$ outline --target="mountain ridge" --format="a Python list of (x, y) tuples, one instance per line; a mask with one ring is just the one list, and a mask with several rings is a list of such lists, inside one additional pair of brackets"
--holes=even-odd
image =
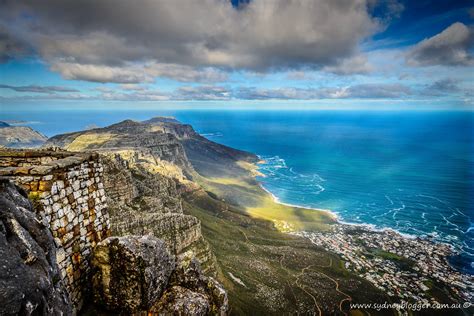
[(42, 145), (48, 138), (44, 135), (28, 126), (13, 126), (7, 123), (0, 121), (0, 146), (16, 148), (38, 147)]

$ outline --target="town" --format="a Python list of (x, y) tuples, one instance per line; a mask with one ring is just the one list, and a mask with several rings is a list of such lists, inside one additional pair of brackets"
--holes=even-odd
[(447, 258), (455, 253), (449, 245), (435, 242), (427, 238), (408, 238), (392, 230), (376, 231), (367, 227), (342, 224), (337, 224), (331, 232), (299, 232), (294, 234), (308, 238), (316, 245), (340, 255), (345, 262), (345, 267), (354, 272), (391, 296), (402, 301), (414, 302), (424, 304), (440, 304), (429, 294), (434, 286), (448, 290), (451, 299), (462, 303), (474, 301), (474, 278), (453, 269), (448, 262)]

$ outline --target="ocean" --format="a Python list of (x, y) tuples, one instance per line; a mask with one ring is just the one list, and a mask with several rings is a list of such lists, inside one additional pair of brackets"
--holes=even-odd
[(0, 120), (24, 120), (30, 126), (48, 136), (84, 129), (88, 126), (105, 126), (127, 118), (141, 120), (160, 115), (174, 116), (182, 122), (191, 124), (200, 133), (212, 140), (226, 145), (255, 153), (265, 161), (259, 168), (265, 176), (259, 178), (265, 188), (281, 202), (305, 207), (327, 209), (337, 214), (341, 221), (354, 224), (367, 224), (377, 229), (390, 228), (411, 236), (430, 236), (436, 240), (452, 244), (460, 253), (451, 260), (453, 267), (474, 275), (474, 113), (465, 111), (327, 111), (227, 110), (191, 110), (109, 109), (99, 108), (92, 110), (85, 109), (14, 111), (4, 111)]

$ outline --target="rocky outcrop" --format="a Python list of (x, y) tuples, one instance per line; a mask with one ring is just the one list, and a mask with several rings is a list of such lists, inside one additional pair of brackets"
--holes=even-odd
[(24, 191), (7, 180), (0, 180), (0, 315), (72, 315), (72, 305), (61, 278), (59, 269), (56, 260), (56, 245), (45, 221), (41, 221), (36, 215)]
[(175, 269), (175, 257), (169, 253), (163, 241), (152, 236), (128, 236), (124, 237), (110, 237), (102, 242), (95, 248), (93, 256), (94, 273), (93, 282), (94, 299), (97, 306), (118, 314), (139, 315), (210, 315), (225, 315), (228, 310), (228, 303), (227, 294), (221, 285), (213, 279), (204, 275), (198, 263), (192, 259), (185, 258), (179, 262)]
[(107, 193), (112, 234), (117, 236), (150, 234), (164, 240), (170, 252), (180, 258), (185, 254), (192, 253), (199, 259), (205, 271), (212, 274), (216, 273), (215, 260), (208, 244), (202, 236), (200, 222), (195, 217), (183, 214), (181, 192), (185, 186), (183, 178), (176, 178), (162, 175), (167, 171), (150, 161), (148, 155), (127, 150), (110, 153), (103, 153), (105, 170), (104, 175), (105, 189)]
[(0, 146), (19, 148), (34, 147), (38, 147), (42, 145), (47, 139), (47, 137), (29, 127), (25, 126), (12, 126), (9, 125), (5, 126), (0, 126)]
[(94, 298), (97, 304), (101, 305), (112, 311), (131, 313), (147, 310), (160, 298), (166, 287), (175, 265), (174, 257), (170, 255), (162, 240), (149, 236), (129, 236), (125, 237), (110, 237), (98, 244), (93, 253), (93, 264), (95, 271), (93, 279)]
[[(193, 258), (188, 257), (180, 260), (178, 265), (171, 277), (170, 285), (173, 286), (178, 286), (200, 294), (207, 298), (209, 305), (209, 314), (225, 315), (229, 309), (227, 293), (223, 286), (213, 278), (203, 274), (199, 262)], [(170, 287), (169, 291), (165, 292), (164, 298), (171, 297), (176, 299), (173, 300), (177, 303), (174, 307), (178, 307), (182, 306), (183, 310), (191, 307), (195, 304), (191, 304), (187, 307), (180, 304), (182, 297), (186, 295), (178, 288), (173, 289)], [(153, 311), (157, 311), (159, 313), (161, 307), (163, 311), (166, 311), (166, 305), (162, 301), (152, 308)], [(196, 311), (203, 310), (201, 305)], [(195, 298), (200, 296), (192, 296), (188, 298)]]
[(154, 312), (159, 315), (194, 315), (198, 316), (203, 315), (208, 315), (210, 311), (210, 305), (208, 300), (205, 295), (191, 291), (180, 286), (173, 286), (163, 295), (162, 299), (158, 302), (154, 308)]
[(192, 180), (196, 173), (189, 161), (183, 145), (183, 140), (201, 139), (191, 126), (182, 124), (171, 118), (154, 118), (144, 122), (137, 122), (128, 120), (103, 128), (55, 136), (48, 141), (47, 145), (61, 146), (70, 150), (82, 150), (99, 152), (103, 158), (104, 168), (104, 186), (107, 193), (112, 234), (117, 236), (151, 234), (164, 240), (169, 250), (179, 257), (192, 252), (200, 261), (205, 271), (212, 274), (216, 273), (215, 261), (208, 244), (202, 236), (200, 222), (194, 216), (183, 215), (181, 193), (199, 188)]

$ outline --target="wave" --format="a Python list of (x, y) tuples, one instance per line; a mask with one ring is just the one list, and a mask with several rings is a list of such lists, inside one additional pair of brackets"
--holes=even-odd
[(327, 180), (316, 173), (310, 174), (305, 174), (296, 172), (293, 167), (288, 167), (285, 159), (278, 156), (264, 157), (266, 156), (257, 156), (265, 163), (259, 164), (259, 170), (268, 177), (272, 177), (273, 180), (280, 180), (278, 183), (284, 191), (292, 191), (285, 186), (286, 183), (293, 188), (298, 188), (299, 191), (304, 192), (306, 191), (309, 194), (319, 194), (325, 191), (325, 187), (321, 184)]
[[(458, 208), (454, 208), (446, 201), (435, 196), (423, 194), (409, 195), (402, 189), (397, 190), (407, 198), (402, 200), (395, 195), (389, 194), (382, 195), (386, 200), (385, 206), (379, 207), (388, 209), (381, 214), (377, 203), (366, 203), (360, 208), (355, 209), (355, 213), (351, 215), (352, 219), (346, 218), (348, 210), (341, 212), (317, 207), (312, 203), (306, 203), (305, 198), (309, 195), (315, 195), (323, 193), (326, 189), (324, 186), (328, 181), (317, 173), (311, 174), (305, 174), (299, 173), (282, 158), (278, 156), (265, 157), (264, 155), (258, 157), (265, 162), (259, 165), (260, 171), (267, 176), (260, 185), (272, 198), (275, 202), (287, 206), (313, 210), (322, 210), (332, 215), (337, 222), (346, 225), (358, 226), (377, 232), (391, 231), (407, 238), (429, 238), (434, 241), (449, 244), (453, 251), (472, 257), (471, 248), (457, 235), (470, 233), (474, 232), (474, 227), (462, 228), (451, 218), (469, 217)], [(408, 213), (404, 210), (416, 204), (418, 206), (420, 222), (413, 221), (413, 213)], [(291, 196), (296, 193), (300, 203), (290, 203), (281, 201), (280, 196)], [(445, 216), (438, 212), (429, 211), (429, 209), (434, 210), (448, 209), (452, 211), (451, 216)], [(364, 217), (379, 218), (375, 223), (363, 223)], [(409, 200), (416, 196), (434, 201), (428, 202)], [(393, 220), (393, 225), (380, 223), (388, 216)], [(441, 226), (434, 224), (439, 221)], [(375, 211), (380, 214), (370, 214)], [(429, 229), (432, 224), (432, 230)], [(400, 219), (409, 217), (404, 220)]]
[(390, 205), (394, 205), (394, 203), (392, 199), (387, 195), (385, 195), (385, 198), (392, 204)]
[(327, 209), (322, 209), (311, 207), (295, 204), (294, 204), (283, 202), (274, 194), (261, 183), (258, 183), (259, 186), (272, 197), (272, 200), (276, 203), (287, 206), (292, 207), (298, 208), (311, 210), (329, 212), (336, 220), (338, 217), (337, 213)]
[(12, 126), (20, 126), (34, 124), (39, 124), (43, 123), (39, 121), (35, 121), (19, 120), (4, 120), (2, 121)]
[(221, 137), (224, 135), (220, 132), (216, 132), (214, 133), (199, 133), (201, 136), (206, 137)]

